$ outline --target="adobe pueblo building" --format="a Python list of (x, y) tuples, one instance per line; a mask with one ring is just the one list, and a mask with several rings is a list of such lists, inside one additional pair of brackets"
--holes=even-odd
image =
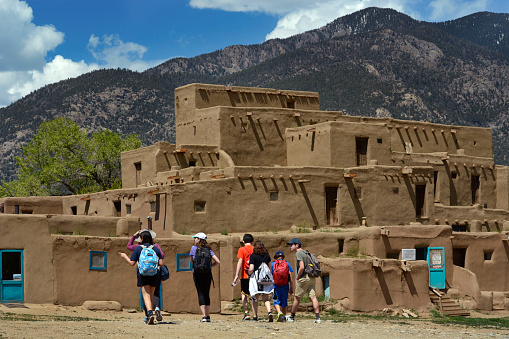
[(135, 269), (127, 266), (117, 253), (124, 250), (129, 236), (149, 223), (166, 255), (165, 262), (170, 267), (170, 279), (163, 284), (163, 309), (172, 312), (198, 312), (188, 253), (192, 244), (191, 233), (205, 232), (222, 262), (213, 272), (217, 288), (211, 289), (213, 311), (220, 311), (220, 300), (231, 300), (240, 295), (240, 288), (231, 286), (237, 260), (236, 255), (243, 233), (251, 233), (272, 252), (282, 248), (291, 264), (295, 257), (284, 244), (297, 235), (306, 249), (318, 255), (324, 272), (318, 287), (320, 293), (337, 300), (344, 308), (366, 311), (395, 307), (419, 308), (432, 306), (430, 287), (462, 299), (463, 307), (486, 309), (509, 306), (505, 293), (509, 288), (509, 167), (494, 165), (491, 129), (379, 118), (345, 116), (341, 111), (321, 111), (319, 93), (199, 84), (191, 84), (175, 89), (176, 145), (162, 142), (122, 154), (122, 189), (76, 196), (52, 197), (2, 198), (3, 208), (0, 217), (0, 246), (3, 266), (16, 273), (2, 277), (2, 301), (52, 302), (77, 306), (88, 300), (118, 301), (125, 307), (137, 307), (140, 302), (135, 283)]

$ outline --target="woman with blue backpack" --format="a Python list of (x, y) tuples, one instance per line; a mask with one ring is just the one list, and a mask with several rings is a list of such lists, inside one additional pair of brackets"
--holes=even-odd
[(194, 240), (194, 244), (190, 250), (190, 254), (193, 264), (193, 278), (198, 296), (199, 305), (203, 316), (202, 317), (201, 322), (210, 322), (210, 285), (213, 280), (211, 268), (216, 265), (221, 264), (218, 258), (210, 248), (207, 242), (207, 237), (205, 233), (200, 232), (193, 236)]
[(148, 311), (146, 321), (147, 324), (154, 324), (154, 307), (153, 298), (155, 289), (161, 282), (161, 278), (159, 272), (159, 267), (163, 265), (162, 255), (160, 250), (156, 247), (154, 245), (152, 237), (149, 231), (144, 231), (140, 233), (141, 245), (135, 248), (130, 258), (124, 253), (120, 253), (121, 258), (122, 256), (132, 267), (138, 262), (137, 279), (137, 286), (141, 287), (143, 300)]

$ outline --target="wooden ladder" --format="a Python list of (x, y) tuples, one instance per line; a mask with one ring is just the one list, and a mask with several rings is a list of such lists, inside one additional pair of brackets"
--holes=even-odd
[(470, 312), (461, 308), (461, 307), (457, 301), (450, 299), (450, 297), (435, 288), (430, 288), (429, 294), (431, 302), (439, 307), (440, 314), (444, 315), (453, 316), (470, 316)]

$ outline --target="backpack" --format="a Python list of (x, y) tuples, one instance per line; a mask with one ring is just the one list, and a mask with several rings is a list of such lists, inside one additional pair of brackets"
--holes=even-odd
[(270, 269), (266, 263), (262, 262), (255, 274), (256, 282), (257, 280), (258, 285), (272, 285), (274, 282), (272, 274)]
[(285, 259), (282, 260), (275, 260), (273, 268), (273, 276), (274, 284), (278, 286), (288, 285), (289, 273), (289, 267)]
[(194, 272), (199, 273), (207, 273), (211, 272), (212, 262), (212, 258), (209, 247), (198, 247), (195, 254), (194, 258), (193, 263)]
[(321, 276), (322, 272), (320, 266), (320, 264), (315, 255), (306, 251), (307, 259), (307, 265), (305, 265), (305, 273), (313, 277), (317, 277)]
[(143, 276), (155, 276), (158, 272), (158, 263), (159, 259), (156, 253), (153, 249), (154, 245), (148, 246), (149, 247), (142, 245), (142, 250), (139, 257), (138, 262), (138, 272)]

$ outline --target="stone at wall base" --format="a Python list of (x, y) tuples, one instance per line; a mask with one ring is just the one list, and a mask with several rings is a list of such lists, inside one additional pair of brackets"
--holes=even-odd
[(505, 298), (503, 301), (504, 308), (505, 310), (509, 310), (509, 298)]
[(461, 301), (460, 302), (460, 306), (465, 309), (468, 310), (474, 310), (478, 308), (477, 303), (475, 300), (463, 300)]
[(85, 301), (82, 306), (89, 310), (114, 311), (122, 311), (122, 306), (119, 302), (115, 301)]
[(493, 292), (481, 291), (481, 293), (478, 304), (478, 309), (483, 310), (492, 311), (493, 309)]
[(460, 298), (461, 296), (461, 294), (459, 290), (454, 288), (450, 288), (447, 292), (447, 296), (448, 296), (453, 299), (456, 298)]

